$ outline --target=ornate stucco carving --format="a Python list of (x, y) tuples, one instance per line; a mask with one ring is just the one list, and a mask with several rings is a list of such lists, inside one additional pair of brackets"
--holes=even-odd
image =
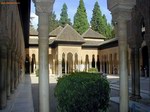
[(131, 18), (131, 10), (134, 6), (136, 3), (136, 1), (134, 0), (107, 0), (108, 2), (108, 8), (112, 13), (113, 22), (114, 21), (118, 22), (116, 21), (119, 19), (130, 20)]
[(35, 2), (36, 12), (37, 16), (39, 12), (40, 13), (49, 13), (50, 14), (51, 13), (53, 8), (54, 0), (47, 0), (43, 1), (37, 0)]

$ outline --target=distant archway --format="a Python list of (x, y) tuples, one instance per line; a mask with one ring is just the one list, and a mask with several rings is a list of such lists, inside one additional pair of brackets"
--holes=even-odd
[(100, 62), (99, 55), (97, 55), (97, 62), (96, 63), (98, 71), (100, 72)]
[(95, 68), (95, 55), (92, 55), (92, 68)]
[(26, 55), (25, 64), (25, 73), (28, 74), (30, 73), (30, 59), (29, 54)]
[(62, 57), (62, 73), (65, 73), (65, 54), (63, 52)]

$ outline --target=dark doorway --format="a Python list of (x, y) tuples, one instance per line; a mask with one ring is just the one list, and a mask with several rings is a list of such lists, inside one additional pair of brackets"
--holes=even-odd
[(93, 54), (92, 59), (92, 68), (95, 68), (95, 56)]
[(26, 55), (25, 64), (25, 72), (26, 74), (30, 74), (30, 59), (29, 55)]
[(146, 46), (145, 45), (142, 49), (142, 56), (143, 64), (144, 72), (143, 72), (145, 77), (149, 77), (149, 73), (147, 72), (149, 72), (148, 67), (149, 69), (149, 65), (148, 61), (149, 63), (148, 58), (148, 47)]

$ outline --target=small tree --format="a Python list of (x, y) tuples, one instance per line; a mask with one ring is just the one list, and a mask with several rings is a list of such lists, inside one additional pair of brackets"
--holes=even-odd
[(50, 32), (59, 26), (59, 23), (57, 19), (56, 20), (56, 16), (55, 12), (52, 12), (49, 20), (49, 30)]
[(62, 27), (63, 27), (67, 24), (71, 25), (71, 22), (69, 18), (68, 17), (67, 9), (68, 9), (66, 4), (64, 3), (62, 8), (61, 11), (60, 18), (59, 22)]
[(105, 37), (105, 27), (104, 29), (105, 25), (104, 22), (105, 24), (105, 22), (102, 16), (102, 15), (99, 4), (98, 5), (98, 1), (96, 1), (94, 7), (92, 17), (90, 22), (91, 24), (91, 28), (95, 31), (99, 32), (99, 33), (104, 35)]
[(77, 11), (74, 17), (74, 25), (73, 26), (76, 31), (81, 34), (83, 34), (89, 27), (88, 18), (87, 20), (87, 15), (83, 0), (80, 0), (79, 5), (77, 9)]

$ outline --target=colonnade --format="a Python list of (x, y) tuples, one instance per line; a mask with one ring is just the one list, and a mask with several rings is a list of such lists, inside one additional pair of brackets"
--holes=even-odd
[(11, 95), (12, 94), (13, 94), (18, 85), (21, 80), (24, 73), (24, 41), (21, 23), (19, 13), (18, 6), (16, 5), (1, 5), (0, 8), (0, 31), (0, 109), (2, 109), (6, 107), (7, 103), (7, 99), (9, 99)]

